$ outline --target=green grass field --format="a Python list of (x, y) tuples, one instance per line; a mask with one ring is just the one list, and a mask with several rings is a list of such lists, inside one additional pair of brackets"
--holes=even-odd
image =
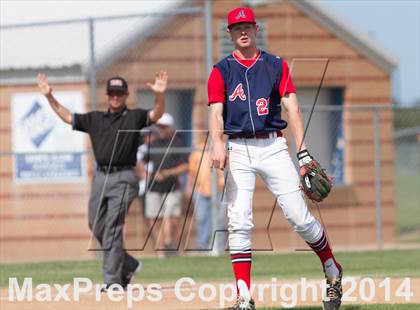
[[(136, 281), (143, 283), (171, 281), (187, 276), (199, 281), (204, 280), (232, 280), (232, 274), (231, 265), (228, 257), (187, 257), (170, 257), (165, 259), (147, 258), (143, 260), (144, 267), (139, 275), (137, 275)], [(335, 255), (345, 269), (345, 276), (356, 275), (384, 277), (420, 276), (420, 250), (389, 250), (385, 251), (349, 252), (339, 252)], [(19, 280), (25, 277), (33, 277), (33, 283), (71, 283), (74, 277), (87, 277), (97, 283), (101, 283), (101, 267), (99, 261), (81, 261), (77, 262), (59, 262), (16, 264), (0, 264), (0, 287), (8, 286), (8, 278), (16, 276)], [(297, 252), (297, 253), (269, 255), (262, 253), (255, 253), (253, 260), (253, 279), (270, 279), (274, 277), (282, 279), (298, 278), (302, 277), (311, 278), (321, 278), (322, 274), (320, 262), (316, 256), (310, 252), (305, 253)]]
[[(166, 259), (148, 258), (143, 260), (144, 266), (141, 272), (137, 275), (135, 282), (139, 282), (144, 284), (154, 282), (173, 282), (182, 277), (191, 277), (198, 281), (232, 280), (232, 271), (228, 256), (218, 257), (185, 257), (170, 257)], [(413, 277), (420, 277), (420, 250), (387, 250), (385, 251), (344, 252), (337, 252), (336, 256), (345, 269), (345, 276), (400, 277), (408, 276)], [(88, 277), (95, 283), (101, 283), (101, 265), (99, 261), (82, 261), (78, 262), (59, 262), (16, 264), (0, 264), (0, 287), (8, 287), (8, 277), (17, 277), (19, 282), (25, 277), (33, 277), (33, 284), (42, 283), (55, 283), (60, 284), (73, 282), (74, 277)], [(262, 280), (274, 277), (278, 279), (297, 279), (301, 277), (312, 278), (321, 278), (322, 274), (318, 258), (311, 252), (297, 252), (296, 253), (271, 255), (260, 253), (254, 254), (253, 267), (253, 278)], [(409, 310), (420, 309), (420, 304), (400, 304), (396, 305), (343, 305), (339, 310)], [(321, 310), (320, 306), (315, 307), (300, 307), (292, 309), (299, 310)], [(280, 310), (280, 308), (259, 308), (257, 310)]]
[[(419, 157), (420, 145), (416, 140), (412, 141), (408, 138), (399, 138), (395, 144), (395, 181), (396, 221), (396, 227), (398, 236), (410, 234), (413, 236), (412, 241), (420, 243), (420, 196), (419, 190), (420, 186), (420, 175), (419, 173), (420, 161)], [(417, 232), (417, 237), (414, 233)]]
[[(396, 218), (397, 232), (399, 237), (409, 235), (408, 239), (412, 242), (420, 243), (420, 195), (419, 191), (420, 183), (420, 179), (419, 168), (420, 164), (419, 155), (420, 145), (417, 136), (413, 135), (399, 137), (395, 141), (395, 162)], [(394, 110), (394, 125), (396, 130), (408, 128), (415, 128), (420, 126), (420, 108), (417, 106), (409, 109), (398, 109)]]
[(420, 176), (396, 176), (396, 199), (397, 231), (399, 234), (417, 230), (420, 230), (420, 209), (419, 205), (420, 195), (418, 191), (420, 180)]
[(396, 129), (406, 128), (410, 128), (418, 126), (420, 126), (420, 109), (418, 106), (416, 107), (404, 109), (398, 109), (394, 111), (394, 125)]

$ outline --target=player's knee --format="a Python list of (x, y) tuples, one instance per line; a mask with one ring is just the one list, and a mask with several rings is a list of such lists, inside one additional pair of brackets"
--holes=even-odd
[(305, 240), (309, 242), (311, 242), (316, 239), (316, 236), (318, 236), (320, 231), (322, 228), (318, 221), (314, 218), (312, 216), (310, 221), (302, 221), (298, 223), (293, 227), (296, 232)]
[(232, 219), (229, 219), (228, 226), (228, 230), (229, 232), (242, 231), (250, 231), (253, 227), (253, 225), (252, 220), (249, 220), (245, 218), (236, 218)]
[(287, 215), (287, 219), (292, 226), (294, 230), (294, 231), (299, 232), (304, 231), (310, 229), (310, 225), (311, 226), (314, 219), (312, 216), (306, 217), (298, 213), (290, 213), (288, 214)]
[(293, 225), (294, 230), (298, 232), (303, 232), (311, 229), (313, 222), (314, 221), (303, 218), (302, 218), (297, 217), (292, 219)]
[(228, 212), (228, 225), (229, 231), (247, 230), (251, 230), (253, 227), (252, 217), (252, 213), (247, 210), (237, 210), (234, 208), (230, 208)]

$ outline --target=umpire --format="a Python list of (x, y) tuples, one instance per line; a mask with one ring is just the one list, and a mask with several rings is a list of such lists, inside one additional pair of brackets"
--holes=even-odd
[(164, 96), (167, 85), (167, 72), (161, 71), (156, 74), (154, 84), (148, 83), (148, 87), (155, 93), (155, 103), (152, 110), (134, 109), (127, 109), (126, 101), (129, 95), (127, 82), (122, 77), (114, 77), (108, 80), (106, 89), (107, 93), (108, 108), (107, 112), (94, 111), (82, 114), (72, 113), (54, 98), (46, 76), (38, 73), (37, 79), (39, 89), (46, 98), (54, 111), (66, 124), (71, 124), (73, 129), (88, 133), (90, 137), (97, 166), (96, 171), (94, 172), (88, 212), (89, 227), (101, 245), (103, 252), (103, 278), (107, 288), (113, 284), (118, 284), (125, 288), (129, 283), (134, 273), (141, 268), (141, 263), (127, 253), (124, 248), (123, 241), (123, 227), (128, 208), (138, 192), (138, 181), (135, 170), (136, 160), (136, 154), (139, 142), (139, 130), (157, 121), (162, 115), (164, 111)]

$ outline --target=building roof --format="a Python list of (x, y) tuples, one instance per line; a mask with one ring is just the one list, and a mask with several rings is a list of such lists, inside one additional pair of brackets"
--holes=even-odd
[[(334, 34), (339, 38), (350, 45), (355, 50), (378, 66), (386, 72), (391, 73), (398, 65), (397, 57), (387, 50), (379, 43), (365, 33), (357, 29), (357, 26), (352, 23), (342, 16), (339, 16), (326, 6), (320, 1), (312, 0), (289, 0), (298, 10), (319, 24), (328, 31)], [(256, 7), (263, 5), (280, 3), (285, 0), (245, 0), (246, 3), (251, 6)]]
[(377, 42), (366, 34), (358, 30), (356, 26), (341, 16), (338, 16), (318, 1), (310, 0), (291, 0), (291, 3), (300, 11), (318, 23), (328, 31), (334, 34), (352, 47), (362, 55), (368, 58), (372, 62), (387, 72), (390, 73), (398, 66), (397, 57), (393, 55)]
[[(84, 19), (75, 19), (64, 21), (26, 24), (0, 27), (0, 44), (1, 48), (0, 59), (0, 84), (33, 83), (35, 78), (34, 73), (40, 70), (46, 71), (53, 82), (68, 82), (83, 81), (87, 80), (90, 61), (89, 19)], [(114, 16), (95, 18), (94, 29), (94, 39), (96, 68), (100, 69), (109, 64), (129, 47), (150, 35), (159, 29), (162, 18), (169, 20), (178, 13), (193, 11), (188, 9), (176, 8), (184, 1), (177, 0), (166, 2), (160, 2), (159, 13), (142, 13), (120, 16)]]

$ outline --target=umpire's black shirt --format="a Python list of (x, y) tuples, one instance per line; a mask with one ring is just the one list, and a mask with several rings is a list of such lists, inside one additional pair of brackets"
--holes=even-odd
[[(136, 155), (138, 147), (140, 134), (139, 130), (149, 125), (148, 116), (148, 110), (138, 109), (129, 109), (125, 107), (122, 111), (114, 113), (109, 111), (107, 112), (94, 111), (82, 114), (73, 113), (73, 129), (88, 133), (90, 137), (92, 144), (95, 158), (98, 165), (109, 165), (112, 157), (111, 165), (120, 166), (136, 166)], [(115, 143), (118, 136), (117, 144)], [(112, 155), (114, 149), (114, 154)]]

